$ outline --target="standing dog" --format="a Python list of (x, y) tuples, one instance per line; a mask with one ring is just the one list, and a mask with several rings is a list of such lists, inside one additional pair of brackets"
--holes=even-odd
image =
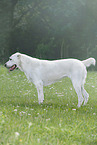
[[(22, 71), (24, 72), (28, 79), (32, 82), (33, 82), (37, 89), (38, 94), (38, 98), (39, 104), (42, 103), (43, 103), (44, 97), (43, 90), (43, 86), (46, 86), (51, 84), (61, 79), (66, 76), (70, 78), (72, 82), (74, 88), (78, 96), (78, 107), (80, 107), (84, 100), (84, 105), (87, 103), (89, 95), (84, 88), (85, 78), (86, 80), (87, 72), (86, 67), (89, 67), (92, 63), (94, 66), (96, 62), (94, 58), (90, 58), (86, 60), (82, 61), (75, 59), (64, 59), (51, 61), (45, 60), (40, 60), (20, 53), (15, 53), (10, 57), (8, 62), (5, 63), (5, 66), (11, 71), (12, 71), (17, 67)], [(84, 99), (83, 97), (84, 95)]]

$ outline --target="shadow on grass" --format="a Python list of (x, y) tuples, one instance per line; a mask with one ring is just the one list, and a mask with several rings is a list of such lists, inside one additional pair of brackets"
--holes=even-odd
[[(18, 106), (24, 108), (28, 107), (29, 109), (33, 108), (40, 109), (53, 108), (53, 110), (59, 109), (64, 111), (65, 110), (75, 110), (81, 112), (79, 111), (83, 111), (83, 113), (91, 111), (90, 106), (88, 103), (86, 106), (82, 106), (79, 108), (77, 107), (77, 103), (76, 101), (73, 105), (72, 103), (72, 99), (70, 102), (68, 98), (67, 99), (67, 100), (63, 98), (57, 99), (58, 98), (54, 99), (56, 98), (49, 99), (49, 98), (44, 100), (43, 104), (38, 104), (38, 98), (36, 97), (26, 96), (22, 96), (18, 95), (16, 96), (10, 96), (2, 97), (4, 98), (0, 100), (0, 105), (1, 107), (6, 106), (8, 109), (8, 106), (12, 106), (16, 107)], [(66, 103), (68, 102), (69, 104)]]
[(64, 102), (61, 98), (61, 101), (59, 102), (60, 101), (53, 99), (55, 100), (51, 99), (53, 100), (46, 100), (42, 103), (44, 104), (38, 104), (38, 98), (36, 101), (35, 98), (31, 97), (23, 97), (17, 96), (15, 97), (11, 96), (9, 97), (4, 97), (0, 102), (0, 106), (7, 106), (5, 107), (12, 106), (17, 107), (17, 106), (25, 108), (26, 107), (31, 108), (35, 108), (39, 109), (42, 108), (40, 109), (50, 108), (57, 109), (66, 110), (66, 109), (70, 110), (74, 109), (79, 110), (83, 108), (85, 106), (80, 107), (82, 108), (77, 108), (77, 104), (72, 105), (70, 102), (69, 105), (67, 104), (68, 100)]

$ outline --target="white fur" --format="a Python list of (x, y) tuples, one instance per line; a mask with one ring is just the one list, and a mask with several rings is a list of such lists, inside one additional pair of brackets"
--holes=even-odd
[[(86, 66), (90, 66), (91, 64), (95, 65), (95, 61), (96, 62), (94, 58), (90, 58), (86, 60), (82, 61), (75, 59), (65, 59), (50, 61), (46, 60), (42, 60), (31, 57), (20, 53), (16, 53), (9, 57), (13, 60), (9, 60), (6, 64), (7, 67), (11, 67), (14, 64), (16, 64), (19, 69), (24, 72), (28, 79), (32, 82), (33, 82), (37, 89), (38, 94), (38, 98), (39, 104), (44, 102), (43, 101), (44, 99), (43, 86), (46, 86), (51, 84), (61, 79), (66, 76), (70, 78), (71, 80), (75, 90), (78, 96), (78, 107), (80, 107), (84, 100), (84, 105), (87, 103), (89, 95), (84, 88), (84, 86), (85, 80), (87, 75)], [(84, 95), (84, 99), (83, 97)]]

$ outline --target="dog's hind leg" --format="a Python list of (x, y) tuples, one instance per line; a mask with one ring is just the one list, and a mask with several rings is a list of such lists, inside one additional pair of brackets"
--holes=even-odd
[(77, 94), (78, 98), (78, 105), (76, 106), (80, 107), (81, 106), (83, 102), (83, 98), (81, 90), (81, 86), (80, 83), (74, 80), (72, 82), (75, 90)]
[(38, 94), (38, 98), (39, 104), (42, 103), (43, 103), (44, 99), (43, 87), (43, 83), (41, 82), (42, 81), (38, 82), (35, 84), (37, 89)]
[(82, 105), (86, 105), (86, 104), (88, 101), (89, 95), (86, 90), (85, 90), (83, 86), (82, 85), (82, 89), (81, 87), (84, 98), (84, 104)]
[(87, 71), (85, 67), (84, 75), (82, 81), (82, 86), (81, 87), (82, 93), (84, 97), (84, 104), (82, 105), (86, 105), (86, 104), (88, 101), (89, 95), (85, 89), (84, 90), (85, 79), (86, 81)]

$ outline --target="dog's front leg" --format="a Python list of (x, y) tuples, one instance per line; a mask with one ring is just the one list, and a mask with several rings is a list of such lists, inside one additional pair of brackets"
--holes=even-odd
[(43, 83), (42, 82), (38, 82), (36, 85), (37, 90), (38, 94), (38, 98), (39, 104), (42, 103), (43, 103), (44, 99), (43, 87)]

